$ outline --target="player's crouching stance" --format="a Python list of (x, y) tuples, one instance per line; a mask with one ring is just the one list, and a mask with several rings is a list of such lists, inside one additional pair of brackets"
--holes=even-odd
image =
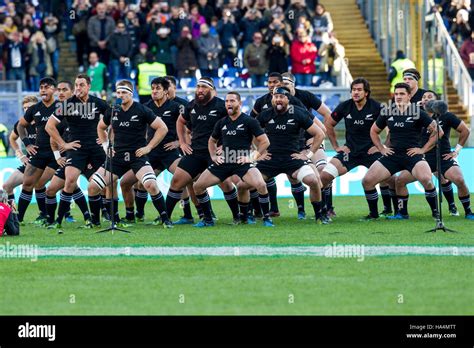
[[(114, 145), (112, 167), (113, 181), (117, 180), (130, 170), (134, 172), (137, 178), (151, 196), (153, 204), (159, 213), (165, 228), (171, 228), (172, 224), (168, 217), (163, 196), (159, 190), (153, 169), (149, 163), (147, 154), (161, 142), (168, 130), (164, 122), (159, 118), (148, 108), (132, 100), (133, 86), (129, 81), (123, 80), (116, 83), (117, 97), (122, 99), (122, 105), (116, 113), (109, 110), (99, 123), (97, 129), (99, 138), (104, 145), (108, 142), (106, 129), (111, 125), (114, 135)], [(110, 173), (102, 166), (92, 177), (88, 187), (92, 220), (92, 224), (96, 226), (100, 225), (99, 217), (100, 213), (100, 193), (110, 182)], [(145, 134), (148, 124), (156, 132), (147, 145)]]
[[(215, 125), (213, 132), (208, 142), (209, 153), (213, 162), (200, 176), (194, 185), (194, 191), (204, 214), (204, 219), (194, 226), (197, 227), (205, 227), (214, 226), (210, 205), (210, 199), (206, 190), (209, 187), (220, 183), (234, 175), (239, 176), (244, 182), (258, 191), (260, 204), (262, 208), (264, 226), (272, 227), (273, 223), (269, 215), (269, 199), (266, 184), (261, 174), (252, 162), (263, 155), (270, 144), (268, 139), (257, 120), (241, 112), (242, 104), (240, 94), (236, 92), (229, 92), (226, 97), (225, 104), (228, 116), (219, 120)], [(247, 222), (247, 211), (250, 198), (247, 194), (247, 200), (239, 203), (241, 220), (234, 221), (234, 223)], [(249, 154), (254, 137), (257, 148), (256, 152)], [(222, 153), (218, 155), (217, 141), (222, 142)]]

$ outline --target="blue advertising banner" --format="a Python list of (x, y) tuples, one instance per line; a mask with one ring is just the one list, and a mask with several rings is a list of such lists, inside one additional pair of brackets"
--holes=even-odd
[[(333, 184), (333, 193), (337, 196), (363, 196), (364, 194), (361, 183), (363, 177), (368, 170), (361, 166), (354, 169), (345, 175), (336, 179)], [(458, 161), (463, 171), (468, 186), (471, 192), (474, 192), (474, 148), (466, 148), (461, 151)], [(0, 185), (7, 181), (9, 177), (21, 163), (14, 157), (0, 158)], [(279, 197), (291, 197), (291, 186), (285, 175), (280, 175), (276, 178)], [(159, 175), (158, 182), (161, 191), (166, 194), (168, 190), (172, 175), (167, 171)], [(417, 182), (409, 185), (409, 190), (410, 194), (420, 194), (424, 193), (423, 187)], [(222, 191), (216, 186), (209, 189), (209, 194), (212, 199), (223, 199)], [(81, 177), (80, 182), (80, 186), (83, 191), (87, 193), (87, 182), (85, 178)], [(17, 187), (14, 192), (17, 199), (20, 193), (21, 187)], [(335, 154), (332, 150), (327, 152), (329, 158)], [(306, 194), (310, 194), (307, 189)], [(121, 198), (120, 187), (119, 194)]]

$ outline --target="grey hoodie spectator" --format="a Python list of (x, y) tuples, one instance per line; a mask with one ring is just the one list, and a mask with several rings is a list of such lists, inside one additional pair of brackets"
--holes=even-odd
[(222, 47), (220, 43), (219, 38), (211, 36), (209, 32), (209, 26), (206, 24), (202, 24), (200, 28), (201, 36), (197, 41), (198, 45), (198, 63), (202, 76), (211, 77), (218, 77), (219, 59), (219, 55), (222, 50)]
[(90, 44), (91, 50), (96, 51), (99, 55), (100, 60), (106, 64), (108, 63), (109, 57), (107, 47), (107, 43), (110, 37), (113, 33), (115, 29), (115, 22), (112, 17), (106, 15), (106, 5), (103, 3), (98, 3), (96, 7), (97, 15), (91, 17), (88, 22), (87, 29), (88, 35), (90, 40)]

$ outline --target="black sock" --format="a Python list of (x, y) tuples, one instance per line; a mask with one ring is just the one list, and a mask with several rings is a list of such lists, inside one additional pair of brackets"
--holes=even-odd
[(455, 207), (454, 195), (453, 191), (452, 184), (449, 180), (447, 183), (441, 185), (443, 194), (450, 208), (453, 207)]
[(321, 209), (322, 215), (327, 215), (328, 209), (327, 201), (330, 193), (331, 188), (327, 187), (328, 188), (323, 188), (321, 191), (322, 201), (321, 203), (322, 207)]
[[(279, 212), (277, 197), (277, 189), (276, 182), (274, 178), (273, 178), (266, 182), (270, 203), (270, 210), (273, 212)], [(262, 207), (262, 211), (263, 213), (263, 209)]]
[(322, 202), (320, 201), (314, 201), (310, 203), (312, 204), (316, 219), (320, 219), (322, 215)]
[(380, 186), (380, 190), (384, 207), (384, 211), (389, 212), (393, 211), (392, 210), (391, 208), (392, 202), (389, 187), (387, 186), (383, 186), (385, 187)]
[(167, 195), (166, 200), (167, 215), (171, 218), (174, 209), (177, 203), (181, 200), (181, 195), (182, 197), (183, 190), (174, 190), (170, 188)]
[(404, 196), (400, 195), (398, 197), (398, 201), (397, 208), (399, 213), (403, 215), (408, 215), (408, 203), (409, 195)]
[(263, 217), (267, 219), (269, 218), (270, 203), (269, 194), (260, 194), (259, 197), (259, 201), (262, 211)]
[(397, 214), (399, 209), (398, 206), (398, 198), (396, 192), (397, 191), (393, 189), (389, 189), (390, 195), (392, 202), (393, 206), (393, 210), (394, 214)]
[(291, 191), (296, 203), (298, 208), (298, 212), (303, 212), (305, 211), (304, 204), (304, 193), (306, 189), (304, 185), (300, 182), (296, 184), (291, 184)]
[(100, 224), (100, 215), (102, 203), (102, 198), (99, 194), (95, 196), (89, 196), (88, 198), (92, 222), (97, 225)]
[(160, 192), (156, 195), (151, 195), (151, 199), (153, 204), (155, 208), (158, 212), (160, 216), (162, 222), (169, 220), (169, 216), (167, 212), (167, 208), (164, 197), (163, 196), (161, 192)]
[(203, 194), (197, 195), (196, 193), (196, 197), (199, 203), (199, 205), (203, 212), (204, 216), (204, 221), (207, 222), (213, 222), (211, 211), (209, 203), (210, 202), (210, 198), (206, 190)]
[(60, 194), (60, 198), (58, 210), (58, 216), (56, 220), (59, 224), (61, 224), (66, 212), (70, 210), (70, 206), (72, 199), (72, 193), (68, 193), (63, 190)]
[(248, 219), (249, 207), (249, 203), (247, 202), (240, 202), (240, 201), (238, 202), (240, 213), (240, 217), (241, 221), (247, 221)]
[(364, 190), (366, 198), (369, 208), (371, 217), (376, 218), (379, 216), (378, 213), (378, 194), (376, 189), (372, 189), (374, 190)]
[(139, 189), (135, 190), (135, 198), (136, 212), (136, 216), (142, 218), (144, 215), (144, 210), (148, 197), (148, 191), (138, 190)]
[(184, 218), (189, 219), (193, 219), (193, 218), (190, 205), (190, 198), (188, 197), (182, 199), (183, 215)]
[(262, 216), (262, 210), (260, 206), (259, 199), (259, 195), (257, 190), (254, 189), (249, 191), (250, 194), (249, 211), (252, 211), (253, 209), (253, 214), (256, 216)]
[(333, 203), (333, 196), (332, 187), (332, 183), (328, 186), (327, 195), (327, 209), (330, 210), (334, 210)]
[(102, 198), (102, 210), (103, 214), (106, 213), (107, 213), (110, 218), (112, 218), (111, 213), (111, 208), (110, 206), (111, 200), (106, 198)]
[(228, 205), (231, 210), (233, 217), (234, 221), (235, 220), (239, 219), (239, 209), (237, 195), (237, 191), (235, 187), (230, 191), (228, 192), (224, 192), (224, 197)]
[(118, 207), (119, 203), (119, 202), (118, 198), (114, 198), (113, 201), (113, 212), (114, 218), (116, 223), (120, 221), (120, 215)]
[(47, 215), (46, 204), (45, 199), (46, 201), (46, 188), (44, 187), (40, 189), (35, 189), (35, 195), (39, 210), (40, 210), (41, 216), (46, 217)]
[(202, 219), (204, 217), (204, 213), (200, 205), (196, 205), (195, 207), (199, 217), (199, 219)]
[(131, 207), (127, 207), (125, 208), (126, 214), (126, 220), (133, 221), (135, 220), (134, 208), (133, 206)]
[(16, 201), (15, 200), (15, 196), (13, 193), (8, 195), (8, 200)]
[(47, 196), (46, 199), (46, 206), (48, 218), (48, 224), (50, 224), (54, 223), (55, 217), (55, 213), (57, 206), (57, 201), (56, 196)]
[(432, 211), (432, 213), (436, 213), (438, 211), (437, 208), (437, 193), (435, 188), (434, 188), (430, 190), (425, 190), (425, 197)]
[(33, 192), (31, 191), (27, 191), (23, 189), (21, 192), (19, 199), (18, 206), (18, 219), (20, 222), (23, 221), (27, 208), (31, 201)]
[(75, 202), (81, 211), (83, 215), (83, 217), (85, 221), (90, 220), (90, 212), (89, 212), (86, 199), (81, 189), (78, 187), (73, 193), (73, 198)]
[(466, 195), (468, 196), (460, 197), (459, 198), (459, 199), (462, 204), (464, 208), (465, 212), (466, 215), (471, 214), (472, 214), (472, 212), (470, 206), (470, 195)]

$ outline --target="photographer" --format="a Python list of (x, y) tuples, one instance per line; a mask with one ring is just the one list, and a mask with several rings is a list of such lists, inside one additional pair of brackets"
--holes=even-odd
[(13, 200), (8, 200), (8, 196), (6, 192), (0, 189), (0, 237), (4, 233), (7, 235), (19, 235), (20, 230), (19, 225), (16, 206)]

